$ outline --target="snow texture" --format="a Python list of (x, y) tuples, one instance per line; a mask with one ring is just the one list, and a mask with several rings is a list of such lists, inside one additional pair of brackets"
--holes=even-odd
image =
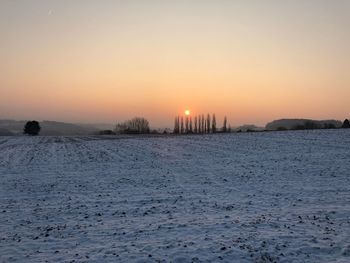
[(0, 137), (0, 262), (212, 262), (350, 262), (350, 130), (323, 130), (319, 131), (274, 132), (188, 136), (116, 138), (111, 137)]

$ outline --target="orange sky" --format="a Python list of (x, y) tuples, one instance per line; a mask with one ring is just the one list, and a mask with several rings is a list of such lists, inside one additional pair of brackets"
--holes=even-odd
[(0, 49), (0, 118), (29, 119), (45, 119), (74, 122), (104, 122), (111, 123), (135, 116), (146, 116), (155, 127), (172, 126), (174, 116), (189, 108), (192, 113), (215, 113), (220, 121), (226, 115), (233, 126), (250, 123), (262, 125), (276, 118), (293, 117), (323, 119), (349, 117), (350, 79), (350, 16), (350, 2), (345, 0), (331, 1), (321, 0), (299, 1), (205, 1), (80, 1), (56, 0), (46, 1), (35, 0), (31, 1), (0, 1), (0, 29), (2, 41)]

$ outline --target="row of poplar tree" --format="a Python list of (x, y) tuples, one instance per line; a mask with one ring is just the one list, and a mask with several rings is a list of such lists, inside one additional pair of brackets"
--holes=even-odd
[(195, 133), (196, 134), (205, 133), (228, 132), (232, 131), (231, 130), (230, 126), (227, 126), (227, 118), (225, 115), (223, 123), (223, 127), (220, 129), (217, 128), (216, 117), (214, 113), (211, 117), (209, 113), (208, 115), (207, 113), (206, 119), (203, 113), (202, 115), (195, 116), (193, 120), (191, 116), (185, 116), (185, 118), (182, 116), (176, 116), (175, 118), (174, 127), (174, 131), (173, 129), (174, 134), (191, 134)]

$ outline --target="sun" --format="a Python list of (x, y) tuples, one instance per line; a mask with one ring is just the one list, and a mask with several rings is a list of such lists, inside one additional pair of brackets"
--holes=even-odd
[(190, 115), (190, 110), (185, 110), (185, 115), (188, 116)]

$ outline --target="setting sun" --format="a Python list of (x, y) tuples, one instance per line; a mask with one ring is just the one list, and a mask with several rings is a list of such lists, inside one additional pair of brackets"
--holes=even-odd
[(185, 110), (185, 115), (188, 116), (190, 115), (190, 110)]

